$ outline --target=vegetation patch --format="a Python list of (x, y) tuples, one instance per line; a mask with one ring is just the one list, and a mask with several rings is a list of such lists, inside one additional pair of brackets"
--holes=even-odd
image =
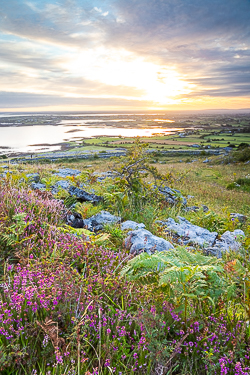
[[(96, 206), (90, 202), (80, 202), (65, 189), (52, 190), (61, 178), (54, 174), (58, 168), (57, 164), (31, 166), (21, 165), (13, 166), (0, 180), (0, 260), (1, 264), (0, 331), (0, 374), (64, 375), (153, 374), (170, 375), (250, 374), (250, 260), (249, 191), (248, 164), (214, 165), (205, 169), (201, 159), (188, 165), (171, 161), (151, 165), (152, 157), (138, 140), (124, 159), (109, 160), (105, 165), (113, 174), (104, 177), (95, 173), (103, 171), (103, 161), (96, 159), (89, 168), (85, 162), (64, 163), (63, 167), (77, 168), (82, 172), (77, 176), (63, 179), (74, 186), (105, 197)], [(106, 225), (97, 233), (81, 228), (73, 228), (65, 224), (65, 218), (75, 212), (85, 220), (102, 211), (106, 210), (126, 220), (132, 220), (145, 224), (147, 230), (165, 239), (169, 236), (156, 221), (181, 216), (195, 224), (218, 233), (218, 237), (226, 231), (244, 230), (245, 236), (238, 251), (226, 251), (220, 259), (205, 255), (201, 247), (179, 245), (173, 237), (174, 248), (167, 251), (154, 251), (133, 256), (125, 247), (124, 241), (130, 231), (122, 231), (119, 223)], [(37, 172), (45, 186), (43, 190), (32, 190), (27, 174)], [(176, 194), (174, 204), (167, 201), (161, 190), (166, 186)], [(247, 216), (243, 223), (230, 216), (230, 212), (239, 212)], [(185, 210), (190, 204), (199, 206), (197, 212)], [(231, 183), (241, 185), (231, 190), (226, 188)], [(205, 213), (201, 204), (206, 204), (209, 208)]]

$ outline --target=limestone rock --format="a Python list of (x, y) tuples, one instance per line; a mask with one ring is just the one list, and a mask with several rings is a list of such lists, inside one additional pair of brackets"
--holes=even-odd
[(228, 251), (230, 250), (234, 251), (238, 251), (241, 245), (241, 242), (239, 241), (238, 240), (239, 237), (245, 237), (245, 233), (241, 230), (236, 230), (232, 232), (228, 231), (227, 231), (222, 235), (221, 235), (220, 239), (216, 240), (215, 245), (215, 246), (219, 247), (222, 251)]
[(125, 240), (125, 245), (128, 250), (130, 247), (130, 253), (134, 254), (138, 254), (143, 251), (145, 251), (149, 254), (151, 254), (156, 251), (167, 251), (175, 247), (168, 241), (162, 238), (158, 237), (154, 235), (149, 231), (144, 229), (139, 229), (132, 231), (128, 232), (128, 236)]
[(178, 216), (179, 223), (175, 222), (175, 220), (171, 218), (164, 222), (160, 222), (161, 225), (165, 226), (167, 231), (171, 232), (180, 237), (178, 240), (179, 243), (184, 245), (193, 244), (203, 247), (205, 252), (209, 255), (214, 255), (218, 257), (222, 257), (222, 252), (230, 251), (238, 251), (241, 245), (240, 237), (246, 237), (243, 231), (238, 229), (232, 232), (227, 231), (218, 238), (217, 232), (211, 232), (204, 228), (192, 224), (186, 219), (182, 217)]
[(128, 230), (128, 229), (132, 230), (141, 229), (145, 228), (145, 224), (141, 223), (140, 224), (130, 220), (128, 220), (124, 222), (121, 225), (121, 230)]
[(40, 175), (37, 173), (29, 173), (31, 174), (27, 174), (26, 177), (28, 178), (29, 182), (33, 182), (38, 183), (40, 180)]
[(117, 173), (116, 173), (112, 171), (108, 171), (106, 172), (94, 172), (93, 175), (97, 176), (97, 181), (100, 182), (106, 179), (107, 178), (115, 179), (113, 178), (117, 177)]
[(164, 196), (167, 202), (172, 205), (175, 205), (180, 202), (181, 204), (185, 206), (187, 203), (187, 199), (184, 197), (183, 196), (180, 191), (176, 189), (172, 189), (166, 186), (164, 186), (159, 188), (160, 194), (161, 192)]
[(205, 213), (209, 211), (209, 209), (206, 205), (202, 204), (201, 206), (203, 209), (204, 214)]
[(170, 218), (165, 222), (161, 222), (166, 228), (166, 229), (175, 233), (179, 236), (182, 237), (188, 237), (189, 239), (189, 243), (197, 244), (198, 245), (204, 247), (211, 246), (214, 244), (218, 234), (217, 232), (211, 232), (208, 230), (199, 226), (191, 224), (188, 220), (180, 216), (178, 216), (179, 223), (175, 222), (175, 220), (171, 218)]
[(45, 189), (46, 189), (46, 185), (38, 182), (39, 183), (32, 182), (31, 184), (31, 188), (35, 190), (38, 189), (38, 190)]
[(51, 191), (53, 195), (57, 194), (59, 190), (59, 188), (63, 189), (67, 191), (69, 190), (70, 186), (72, 186), (70, 182), (67, 180), (59, 180), (61, 181), (57, 181), (52, 187), (51, 185)]
[(83, 223), (84, 227), (91, 231), (95, 231), (95, 232), (103, 229), (103, 226), (106, 224), (113, 224), (118, 222), (122, 219), (120, 217), (113, 215), (106, 211), (101, 211), (101, 212), (87, 219), (83, 220)]
[(56, 175), (64, 178), (69, 176), (73, 177), (71, 176), (77, 176), (82, 173), (81, 172), (81, 171), (73, 169), (67, 168), (60, 168), (58, 173), (54, 174)]
[[(188, 206), (183, 209), (187, 212), (191, 211), (196, 212), (198, 212), (200, 208), (199, 206)], [(202, 208), (205, 213), (209, 211), (209, 208), (207, 206), (203, 205), (201, 205)]]
[(84, 228), (84, 225), (83, 220), (81, 214), (74, 212), (66, 216), (66, 224), (72, 226), (74, 228)]
[(245, 215), (237, 213), (230, 213), (230, 217), (237, 220), (241, 223), (245, 223), (247, 219), (247, 217)]
[(199, 211), (199, 207), (197, 206), (189, 206), (185, 208), (186, 213), (187, 212), (191, 211), (195, 212)]
[(86, 201), (94, 203), (98, 203), (102, 201), (104, 199), (100, 196), (98, 196), (94, 194), (91, 194), (85, 191), (74, 186), (70, 186), (68, 190), (69, 194), (72, 196), (74, 196), (81, 201), (85, 202)]

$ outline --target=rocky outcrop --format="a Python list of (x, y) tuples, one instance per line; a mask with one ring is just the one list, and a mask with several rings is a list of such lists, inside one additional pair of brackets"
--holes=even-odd
[(134, 230), (141, 229), (145, 228), (145, 224), (141, 223), (139, 224), (133, 221), (129, 220), (126, 221), (121, 224), (121, 230)]
[(57, 188), (59, 187), (60, 188), (67, 190), (70, 188), (71, 184), (68, 180), (59, 180), (61, 181), (57, 181), (54, 186)]
[(29, 173), (31, 174), (27, 174), (26, 177), (27, 177), (29, 182), (33, 182), (38, 183), (40, 180), (40, 175), (37, 173)]
[(59, 180), (61, 181), (57, 181), (51, 188), (51, 191), (53, 195), (57, 194), (60, 188), (65, 190), (68, 191), (71, 185), (72, 187), (72, 184), (67, 180)]
[(74, 212), (69, 214), (66, 216), (66, 224), (69, 225), (74, 228), (84, 228), (84, 223), (81, 214), (77, 213), (78, 212)]
[(171, 205), (175, 205), (179, 203), (180, 203), (185, 206), (187, 203), (187, 199), (184, 197), (183, 196), (180, 191), (176, 189), (172, 189), (166, 186), (162, 186), (164, 187), (159, 187), (159, 190), (161, 194), (165, 197), (166, 202), (170, 204)]
[(188, 220), (178, 215), (179, 224), (174, 219), (170, 218), (166, 221), (158, 222), (165, 227), (168, 232), (172, 232), (176, 234), (180, 237), (189, 238), (183, 244), (195, 244), (204, 247), (209, 245), (211, 246), (214, 244), (218, 234), (217, 232), (211, 232), (208, 230), (199, 226), (191, 224)]
[(97, 180), (98, 182), (102, 182), (104, 180), (108, 178), (115, 179), (113, 178), (117, 177), (117, 173), (116, 173), (112, 171), (109, 171), (105, 172), (94, 172), (93, 175), (96, 176), (97, 176)]
[(106, 224), (113, 224), (117, 223), (121, 221), (121, 218), (117, 216), (113, 215), (106, 211), (101, 211), (101, 212), (87, 219), (83, 220), (83, 227), (91, 231), (96, 232), (103, 229), (103, 226)]
[(31, 188), (35, 190), (37, 189), (40, 190), (46, 189), (46, 185), (38, 182), (39, 183), (32, 182), (31, 184)]
[(185, 245), (197, 245), (203, 248), (207, 254), (214, 255), (221, 257), (223, 252), (232, 251), (238, 251), (241, 245), (241, 240), (245, 235), (243, 231), (238, 229), (232, 232), (226, 231), (223, 235), (219, 236), (217, 232), (211, 232), (208, 230), (199, 226), (191, 224), (188, 220), (182, 217), (178, 216), (179, 223), (175, 222), (175, 220), (171, 218), (166, 221), (158, 221), (161, 225), (165, 226), (167, 232), (178, 236), (180, 240), (179, 242)]
[(209, 211), (209, 208), (205, 205), (201, 205), (201, 207), (198, 206), (188, 206), (184, 208), (184, 211), (188, 212), (192, 211), (190, 212), (197, 212), (201, 209), (199, 208), (202, 208), (203, 212), (205, 212), (205, 213)]
[(230, 216), (231, 218), (237, 220), (241, 223), (245, 223), (247, 219), (247, 217), (245, 215), (237, 213), (231, 213)]
[(100, 196), (98, 196), (94, 194), (91, 194), (85, 191), (74, 186), (70, 186), (68, 190), (69, 194), (72, 196), (76, 197), (79, 201), (83, 202), (87, 202), (98, 203), (102, 201), (104, 199)]
[(63, 178), (75, 176), (79, 176), (77, 175), (81, 174), (81, 171), (73, 169), (67, 168), (61, 168), (58, 173), (55, 173), (55, 175)]
[(125, 240), (125, 245), (127, 249), (130, 249), (130, 253), (136, 255), (144, 251), (150, 254), (154, 253), (156, 251), (166, 251), (170, 250), (174, 248), (172, 244), (168, 241), (162, 238), (158, 237), (154, 235), (149, 231), (145, 229), (139, 229), (132, 231), (128, 232), (128, 236)]
[(206, 254), (208, 255), (212, 255), (216, 256), (220, 258), (222, 257), (222, 253), (226, 251), (238, 251), (241, 246), (242, 239), (246, 236), (242, 230), (236, 230), (232, 232), (228, 231), (227, 231), (217, 240), (216, 240), (214, 245), (205, 249)]

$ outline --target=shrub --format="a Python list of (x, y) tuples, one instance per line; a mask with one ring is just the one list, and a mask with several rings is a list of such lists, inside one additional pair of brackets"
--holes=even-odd
[(249, 146), (247, 147), (243, 147), (245, 148), (238, 150), (240, 151), (236, 151), (233, 155), (234, 159), (239, 162), (246, 162), (250, 160), (250, 148)]
[[(143, 210), (146, 205), (156, 201), (158, 192), (157, 186), (166, 183), (171, 183), (173, 179), (172, 173), (168, 173), (164, 175), (159, 173), (157, 169), (150, 165), (150, 155), (146, 152), (149, 145), (141, 143), (138, 138), (130, 149), (127, 156), (123, 158), (117, 163), (113, 167), (116, 173), (116, 178), (114, 184), (110, 186), (109, 192), (105, 196), (106, 202), (116, 205), (119, 212), (122, 213), (128, 206), (131, 212)], [(154, 184), (148, 181), (149, 177), (154, 180)]]

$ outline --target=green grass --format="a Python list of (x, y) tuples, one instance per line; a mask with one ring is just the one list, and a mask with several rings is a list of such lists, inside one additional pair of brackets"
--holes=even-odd
[[(180, 137), (177, 135), (170, 135), (146, 137), (141, 137), (141, 141), (146, 143), (149, 142), (151, 148), (165, 149), (168, 150), (173, 148), (178, 149), (191, 149), (191, 147), (184, 144), (186, 143), (197, 144), (205, 146), (209, 146), (212, 148), (217, 148), (229, 146), (228, 142), (237, 146), (241, 143), (244, 142), (250, 143), (250, 135), (246, 133), (237, 133), (231, 136), (228, 132), (221, 134), (211, 134), (211, 132), (200, 130), (198, 135), (192, 134), (184, 137)], [(99, 150), (98, 145), (103, 150), (111, 151), (112, 150), (108, 146), (130, 148), (131, 146), (130, 142), (134, 142), (135, 138), (127, 137), (95, 137), (97, 138), (88, 139), (84, 140), (85, 146), (81, 147), (77, 147), (72, 150), (78, 151), (91, 150)], [(176, 142), (176, 144), (167, 144), (167, 140)], [(165, 144), (158, 143), (153, 141), (163, 141)], [(178, 145), (179, 141), (183, 143), (182, 145)], [(210, 142), (206, 142), (209, 137)], [(120, 144), (116, 144), (116, 142), (120, 142)], [(107, 141), (108, 144), (105, 148)], [(213, 139), (217, 139), (214, 142)], [(185, 129), (182, 131), (185, 132)]]

